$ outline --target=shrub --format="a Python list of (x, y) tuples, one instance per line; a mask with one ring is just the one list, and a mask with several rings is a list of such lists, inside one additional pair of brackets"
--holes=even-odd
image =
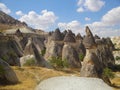
[(62, 68), (69, 67), (68, 63), (66, 59), (64, 60), (63, 61), (61, 57), (53, 57), (49, 60), (51, 64), (51, 65), (56, 68)]
[(46, 52), (46, 48), (45, 47), (42, 51), (41, 49), (41, 55), (44, 56)]
[(64, 58), (63, 62), (63, 66), (67, 68), (69, 67), (69, 64), (66, 58), (65, 60)]
[(5, 61), (7, 61), (8, 60), (8, 56), (7, 55), (3, 55), (1, 58)]
[(107, 68), (106, 67), (103, 71), (103, 77), (107, 77), (112, 79), (113, 77), (114, 79), (114, 74), (111, 69)]
[(8, 53), (9, 56), (13, 57), (17, 57), (17, 54), (12, 50), (11, 49)]
[(120, 60), (120, 57), (118, 56), (117, 55), (115, 59), (117, 60)]
[(27, 59), (26, 62), (25, 64), (24, 62), (24, 66), (31, 66), (35, 65), (35, 59), (33, 58), (29, 58), (31, 59)]
[(5, 73), (3, 72), (5, 72), (3, 67), (0, 65), (0, 75), (3, 74)]
[(79, 53), (79, 57), (80, 61), (83, 61), (84, 57), (85, 56), (81, 53)]

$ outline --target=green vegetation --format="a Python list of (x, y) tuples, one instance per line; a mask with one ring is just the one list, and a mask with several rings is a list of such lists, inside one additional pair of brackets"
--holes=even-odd
[(69, 64), (66, 58), (65, 60), (64, 58), (63, 62), (63, 66), (66, 68), (70, 67), (69, 66)]
[(120, 56), (116, 56), (115, 59), (116, 60), (120, 60)]
[(0, 65), (0, 76), (2, 73), (3, 75), (5, 71), (4, 70), (3, 66)]
[(41, 55), (44, 56), (46, 52), (46, 48), (45, 47), (42, 51), (41, 49)]
[(2, 55), (2, 57), (1, 58), (5, 61), (7, 61), (9, 57), (7, 55), (6, 53), (6, 55)]
[(26, 66), (34, 66), (35, 64), (35, 59), (33, 58), (31, 58), (25, 61), (27, 62), (23, 65)]
[(79, 57), (80, 61), (83, 61), (84, 57), (85, 56), (81, 53), (79, 53)]
[(106, 67), (103, 71), (103, 77), (107, 77), (113, 79), (115, 76), (111, 69), (107, 68)]
[(11, 49), (8, 53), (9, 56), (13, 57), (17, 57), (16, 53), (12, 50)]
[(51, 64), (51, 65), (56, 68), (65, 68), (69, 67), (69, 65), (66, 59), (62, 60), (62, 58), (60, 57), (53, 57), (49, 60)]

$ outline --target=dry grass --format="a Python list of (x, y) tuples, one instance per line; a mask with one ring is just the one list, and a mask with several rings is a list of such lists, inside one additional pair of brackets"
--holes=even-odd
[(120, 90), (120, 72), (116, 72), (115, 75), (116, 75), (115, 78), (114, 77), (111, 81), (114, 86), (115, 89), (113, 90)]
[(20, 82), (21, 83), (15, 84), (17, 85), (12, 85), (0, 86), (0, 90), (34, 90), (35, 86), (41, 82), (42, 80), (52, 77), (57, 76), (70, 75), (74, 74), (75, 75), (79, 75), (79, 72), (75, 71), (69, 72), (71, 71), (62, 72), (64, 71), (57, 71), (50, 69), (43, 68), (39, 67), (21, 67), (23, 68), (17, 67), (12, 67), (14, 71), (15, 71)]
[[(56, 76), (60, 76), (73, 75), (80, 76), (79, 71), (74, 69), (63, 71), (58, 71), (50, 69), (43, 68), (39, 67), (20, 67), (22, 68), (18, 67), (12, 67), (14, 71), (15, 71), (20, 82), (18, 84), (14, 85), (12, 85), (0, 86), (0, 90), (34, 90), (35, 86), (45, 79)], [(110, 81), (112, 81), (112, 84), (113, 82), (115, 86), (120, 86), (120, 77), (116, 77)], [(114, 90), (120, 90), (119, 88), (115, 88)], [(120, 73), (120, 72), (117, 72), (118, 76)]]

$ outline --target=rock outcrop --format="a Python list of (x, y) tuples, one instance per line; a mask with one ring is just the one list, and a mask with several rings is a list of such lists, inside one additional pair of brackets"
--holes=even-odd
[(26, 26), (28, 25), (24, 22), (21, 22), (8, 15), (2, 11), (0, 11), (0, 23), (8, 25), (19, 26)]
[(74, 68), (78, 68), (79, 67), (80, 69), (81, 65), (81, 62), (80, 62), (78, 54), (75, 48), (76, 42), (75, 44), (76, 41), (74, 35), (69, 31), (66, 35), (64, 39), (64, 45), (62, 51), (62, 60), (67, 60), (69, 67)]
[(105, 38), (107, 39), (104, 38), (102, 39), (96, 39), (97, 49), (96, 55), (98, 56), (99, 60), (102, 64), (101, 64), (104, 69), (104, 67), (108, 67), (112, 68), (115, 64), (114, 55), (113, 57), (112, 51), (114, 50), (114, 46), (109, 38)]
[(59, 29), (56, 29), (54, 33), (50, 36), (49, 36), (47, 41), (46, 44), (46, 48), (45, 59), (48, 60), (52, 58), (53, 57), (62, 57), (62, 53), (63, 43), (63, 36)]
[[(32, 37), (31, 39), (30, 37), (24, 51), (24, 57), (21, 58), (21, 64), (24, 65), (29, 59), (30, 61), (30, 58), (34, 58), (33, 61), (34, 59), (34, 64), (35, 66), (39, 66), (43, 67), (52, 68), (48, 63), (43, 57), (41, 54), (41, 50), (42, 46), (40, 46), (41, 42), (39, 45), (39, 41), (38, 43), (36, 37)], [(33, 57), (31, 57), (31, 56), (32, 56)]]
[(15, 73), (11, 68), (8, 63), (7, 63), (3, 60), (0, 58), (0, 84), (6, 85), (7, 84), (15, 84), (19, 82), (17, 77)]
[(94, 38), (89, 28), (87, 26), (86, 29), (86, 35), (83, 39), (83, 42), (85, 46), (86, 50), (86, 54), (84, 58), (82, 67), (80, 72), (81, 76), (92, 77), (97, 77), (101, 78), (106, 82), (109, 84), (110, 84), (110, 82), (107, 76), (105, 79), (104, 76), (101, 74), (103, 74), (103, 70), (107, 67), (112, 68), (114, 66), (115, 62), (112, 52), (114, 50), (114, 46), (110, 39), (108, 38), (104, 38), (100, 39), (98, 36), (94, 36), (96, 37)]
[(81, 74), (81, 76), (92, 77), (100, 77), (98, 75), (100, 74), (98, 73), (100, 70), (99, 63), (100, 65), (99, 60), (96, 55), (95, 53), (97, 48), (96, 45), (94, 38), (89, 28), (90, 27), (86, 27), (86, 36), (84, 37), (83, 42), (85, 46), (86, 50), (86, 54), (84, 58), (82, 67), (80, 72)]
[(112, 41), (115, 47), (115, 51), (114, 49), (113, 53), (115, 60), (115, 64), (118, 64), (119, 66), (120, 62), (120, 36), (115, 36), (117, 37), (111, 37), (111, 41)]
[(86, 49), (92, 48), (96, 47), (95, 41), (93, 36), (88, 26), (87, 25), (85, 32), (86, 30), (86, 35), (83, 40), (83, 43)]
[(23, 52), (19, 42), (17, 40), (15, 36), (6, 36), (2, 35), (4, 36), (0, 36), (1, 39), (0, 44), (0, 58), (1, 58), (7, 62), (7, 63), (11, 65), (15, 65), (20, 66), (20, 62), (19, 58), (23, 56)]

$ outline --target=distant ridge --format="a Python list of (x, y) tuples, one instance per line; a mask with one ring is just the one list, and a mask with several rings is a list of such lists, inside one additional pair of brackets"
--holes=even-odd
[(13, 28), (14, 27), (27, 27), (27, 24), (24, 22), (20, 22), (19, 20), (15, 19), (2, 11), (0, 11), (0, 30), (4, 30)]
[(23, 26), (27, 26), (28, 25), (24, 22), (21, 22), (16, 19), (15, 19), (2, 11), (0, 11), (0, 23), (3, 24), (14, 25), (18, 25), (19, 27), (19, 25)]

